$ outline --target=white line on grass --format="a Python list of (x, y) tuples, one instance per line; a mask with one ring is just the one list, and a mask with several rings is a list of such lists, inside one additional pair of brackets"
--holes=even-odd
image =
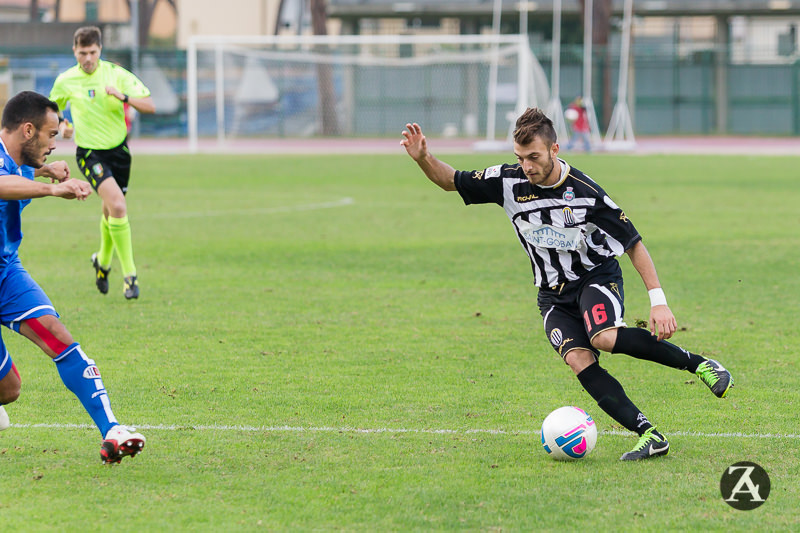
[(355, 203), (354, 199), (349, 197), (345, 197), (335, 201), (302, 205), (269, 207), (245, 209), (228, 210), (193, 212), (173, 212), (155, 213), (140, 215), (136, 218), (178, 219), (189, 218), (202, 218), (222, 216), (251, 215), (259, 215), (306, 211), (325, 209), (347, 206)]
[[(242, 216), (264, 215), (319, 210), (355, 205), (355, 200), (350, 197), (344, 197), (340, 199), (328, 202), (294, 205), (228, 210), (193, 211), (181, 212), (141, 213), (136, 214), (136, 219), (177, 219)], [(36, 216), (26, 217), (26, 222), (51, 222), (62, 221), (66, 219), (75, 220), (95, 220), (95, 215), (71, 216)]]
[[(157, 425), (140, 424), (135, 426), (140, 430), (189, 431), (257, 432), (274, 433), (347, 433), (372, 434), (451, 434), (460, 435), (480, 434), (503, 435), (540, 435), (539, 430), (464, 429), (408, 428), (365, 428), (343, 427), (261, 426), (229, 425)], [(800, 434), (751, 433), (729, 432), (667, 431), (665, 435), (710, 438), (741, 438), (800, 439)], [(10, 426), (16, 428), (73, 429), (90, 429), (96, 426), (88, 424), (39, 424), (15, 423)], [(602, 430), (600, 435), (623, 436), (633, 436), (632, 432), (616, 430)]]

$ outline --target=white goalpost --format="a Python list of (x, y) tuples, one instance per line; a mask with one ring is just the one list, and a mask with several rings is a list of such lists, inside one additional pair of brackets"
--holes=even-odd
[(553, 122), (559, 141), (564, 145), (569, 141), (569, 133), (567, 129), (560, 93), (561, 53), (561, 24), (562, 4), (561, 0), (554, 0), (553, 9), (552, 65), (551, 72), (551, 96), (547, 106), (546, 114)]
[(408, 121), (419, 121), (430, 135), (478, 138), (483, 130), (487, 141), (507, 137), (508, 117), (530, 106), (543, 106), (549, 97), (549, 88), (543, 72), (524, 35), (365, 35), (353, 36), (193, 36), (187, 46), (187, 126), (190, 152), (198, 152), (200, 137), (216, 139), (218, 145), (234, 138), (298, 137), (338, 135), (356, 137), (396, 135)]
[(600, 131), (592, 96), (593, 51), (593, 0), (585, 0), (584, 15), (584, 32), (583, 55), (583, 94), (582, 99), (585, 106), (590, 127), (590, 137), (593, 145), (599, 144), (600, 140)]
[(631, 149), (635, 147), (636, 143), (630, 110), (627, 102), (628, 88), (628, 79), (630, 52), (633, 0), (625, 0), (624, 5), (620, 58), (619, 75), (617, 91), (617, 99), (610, 120), (604, 142), (606, 149)]

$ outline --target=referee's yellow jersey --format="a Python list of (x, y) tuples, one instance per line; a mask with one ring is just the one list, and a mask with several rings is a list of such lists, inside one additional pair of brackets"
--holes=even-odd
[(117, 98), (106, 93), (106, 86), (112, 86), (132, 98), (140, 98), (150, 96), (150, 91), (136, 76), (118, 65), (102, 60), (98, 60), (98, 66), (92, 74), (86, 74), (77, 64), (57, 77), (50, 94), (50, 99), (56, 102), (62, 111), (70, 104), (70, 110), (75, 129), (74, 138), (79, 147), (91, 149), (110, 149), (119, 146), (127, 136), (123, 103)]

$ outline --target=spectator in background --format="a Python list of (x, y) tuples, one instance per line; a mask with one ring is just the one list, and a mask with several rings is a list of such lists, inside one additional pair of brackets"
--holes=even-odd
[(581, 97), (576, 97), (570, 104), (565, 112), (565, 117), (571, 126), (572, 134), (565, 148), (565, 151), (571, 151), (578, 140), (582, 141), (584, 147), (584, 151), (591, 152), (590, 133), (590, 125), (586, 108)]

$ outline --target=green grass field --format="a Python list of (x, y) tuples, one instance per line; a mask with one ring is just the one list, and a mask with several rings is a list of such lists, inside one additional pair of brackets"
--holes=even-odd
[[(673, 342), (721, 361), (735, 374), (736, 386), (727, 399), (718, 400), (693, 375), (615, 354), (601, 360), (671, 441), (669, 457), (630, 465), (617, 459), (637, 442), (599, 409), (550, 347), (543, 333), (529, 265), (501, 208), (493, 206), (464, 207), (457, 193), (440, 192), (399, 148), (397, 156), (136, 156), (129, 205), (142, 298), (125, 302), (118, 263), (113, 266), (109, 296), (96, 292), (89, 257), (98, 243), (99, 201), (35, 200), (24, 214), (23, 262), (54, 302), (68, 328), (99, 365), (119, 421), (139, 427), (149, 440), (143, 454), (113, 467), (100, 465), (98, 433), (76, 400), (63, 386), (51, 361), (28, 342), (4, 328), (3, 337), (23, 377), (23, 396), (7, 409), (14, 425), (0, 435), (0, 524), (3, 531), (249, 531), (316, 530), (629, 531), (633, 530), (790, 531), (800, 530), (799, 379), (797, 362), (800, 226), (799, 158), (595, 155), (568, 159), (602, 184), (643, 233), (680, 328)], [(594, 416), (600, 432), (595, 451), (584, 461), (560, 464), (545, 456), (537, 434), (543, 417), (561, 405), (580, 405)], [(764, 466), (772, 479), (769, 500), (755, 511), (737, 511), (722, 501), (718, 482), (727, 466), (746, 459)], [(648, 295), (625, 257), (627, 323), (648, 317)], [(439, 156), (461, 169), (480, 168), (512, 159), (506, 155)]]

